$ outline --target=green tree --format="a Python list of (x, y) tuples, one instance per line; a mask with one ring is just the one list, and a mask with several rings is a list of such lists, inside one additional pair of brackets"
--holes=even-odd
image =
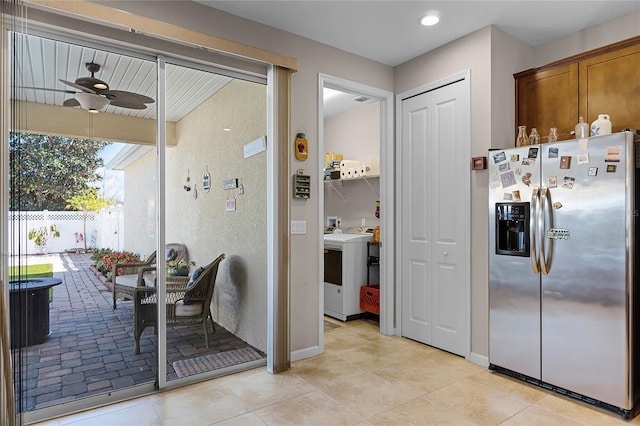
[(115, 200), (111, 198), (105, 198), (100, 196), (96, 187), (87, 187), (78, 194), (67, 200), (67, 208), (69, 209), (83, 212), (83, 217), (84, 221), (83, 228), (83, 235), (84, 249), (87, 250), (86, 235), (87, 235), (86, 228), (87, 220), (89, 212), (96, 212), (115, 204)]
[(102, 179), (96, 170), (103, 165), (103, 160), (98, 155), (99, 151), (110, 142), (85, 139), (24, 133), (12, 133), (10, 137), (10, 209), (14, 211), (64, 210), (68, 199), (79, 193), (92, 183)]

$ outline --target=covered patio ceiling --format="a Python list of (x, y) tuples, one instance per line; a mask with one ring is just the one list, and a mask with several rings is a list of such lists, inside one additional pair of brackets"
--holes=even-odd
[[(62, 106), (64, 101), (75, 96), (63, 91), (81, 91), (60, 81), (74, 82), (78, 77), (89, 77), (90, 73), (86, 68), (86, 63), (93, 62), (100, 65), (100, 70), (95, 73), (95, 77), (108, 83), (110, 90), (134, 92), (157, 100), (157, 75), (155, 62), (126, 55), (122, 53), (83, 46), (64, 41), (59, 41), (32, 35), (26, 35), (19, 38), (17, 45), (19, 50), (17, 55), (19, 59), (16, 64), (17, 88), (12, 88), (11, 99), (52, 106)], [(177, 122), (231, 81), (230, 77), (181, 66), (167, 66), (166, 91), (166, 121)], [(157, 103), (150, 103), (146, 109), (138, 110), (107, 105), (102, 111), (112, 114), (155, 120)]]

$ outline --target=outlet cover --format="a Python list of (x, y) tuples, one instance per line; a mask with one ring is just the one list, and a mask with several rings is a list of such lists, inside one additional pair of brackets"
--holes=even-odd
[(306, 220), (292, 220), (291, 223), (291, 234), (306, 234)]

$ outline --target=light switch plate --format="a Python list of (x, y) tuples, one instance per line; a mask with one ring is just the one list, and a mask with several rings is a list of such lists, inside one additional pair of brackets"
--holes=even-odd
[(292, 220), (291, 223), (291, 234), (306, 234), (306, 220)]

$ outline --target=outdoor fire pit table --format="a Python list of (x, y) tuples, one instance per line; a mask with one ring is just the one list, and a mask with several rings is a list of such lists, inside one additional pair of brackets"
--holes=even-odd
[(49, 325), (49, 289), (62, 283), (62, 279), (52, 278), (29, 278), (9, 281), (10, 303), (10, 317), (11, 327), (10, 331), (11, 347), (14, 348), (28, 346), (44, 342), (50, 334)]

